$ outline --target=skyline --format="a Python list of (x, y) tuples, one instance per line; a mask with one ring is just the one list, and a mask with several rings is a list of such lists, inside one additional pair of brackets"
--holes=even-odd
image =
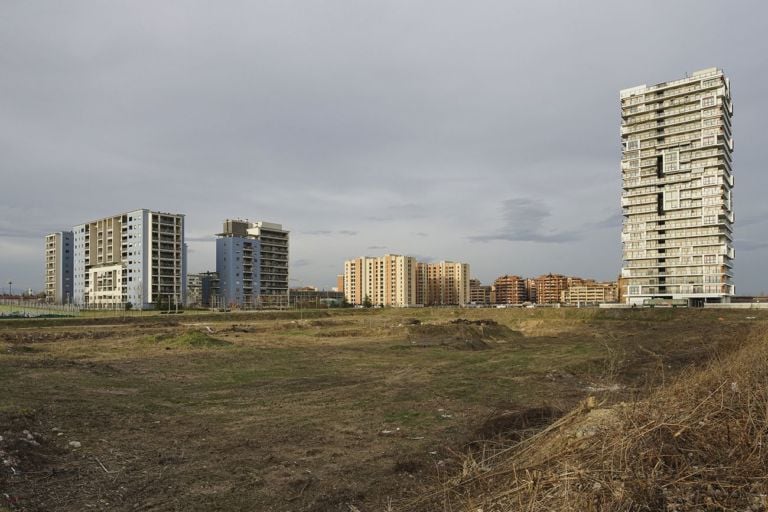
[(649, 29), (634, 7), (592, 1), (587, 8), (554, 1), (523, 7), (492, 1), (480, 8), (452, 2), (393, 3), (381, 6), (332, 1), (321, 5), (229, 4), (213, 10), (179, 3), (104, 5), (89, 2), (6, 6), (0, 22), (0, 63), (6, 71), (0, 81), (0, 147), (4, 185), (0, 216), (0, 279), (22, 289), (43, 287), (44, 236), (105, 215), (142, 208), (186, 214), (190, 273), (215, 269), (215, 234), (225, 218), (245, 218), (280, 223), (291, 232), (291, 286), (333, 287), (346, 259), (383, 253), (410, 255), (426, 261), (448, 260), (469, 262), (473, 277), (487, 284), (503, 274), (537, 275), (553, 272), (613, 281), (621, 270), (620, 89), (676, 79), (708, 66), (720, 67), (731, 78), (735, 108), (734, 129), (735, 282), (737, 295), (768, 292), (768, 279), (760, 264), (768, 259), (768, 209), (760, 197), (768, 182), (759, 165), (761, 121), (768, 111), (762, 88), (767, 72), (759, 65), (768, 45), (758, 25), (767, 8), (757, 2), (735, 2), (726, 9), (716, 2), (662, 4), (666, 14)]

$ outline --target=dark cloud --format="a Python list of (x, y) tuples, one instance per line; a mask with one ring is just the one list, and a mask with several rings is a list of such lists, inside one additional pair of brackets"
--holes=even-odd
[(485, 242), (499, 240), (517, 242), (562, 243), (576, 240), (580, 238), (579, 234), (575, 232), (560, 231), (545, 226), (545, 221), (552, 216), (551, 210), (540, 201), (526, 198), (512, 198), (504, 201), (501, 208), (502, 212), (502, 227), (491, 233), (471, 236), (469, 240)]
[(346, 236), (354, 236), (358, 234), (358, 232), (357, 231), (349, 230), (341, 230), (337, 232), (339, 233), (338, 234)]
[(388, 248), (385, 246), (372, 245), (367, 247), (368, 250), (384, 250)]

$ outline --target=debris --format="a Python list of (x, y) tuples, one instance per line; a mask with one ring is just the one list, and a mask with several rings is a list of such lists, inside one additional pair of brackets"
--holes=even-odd
[(109, 474), (114, 473), (113, 471), (109, 471), (100, 460), (96, 457), (93, 458), (96, 460), (96, 461), (105, 472), (105, 473)]
[(71, 447), (76, 449), (81, 447), (81, 443), (77, 441), (70, 441), (69, 444)]

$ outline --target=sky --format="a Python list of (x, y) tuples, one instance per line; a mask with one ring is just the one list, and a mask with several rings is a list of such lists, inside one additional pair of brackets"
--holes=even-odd
[(765, 22), (768, 4), (758, 1), (549, 1), (285, 1), (5, 1), (0, 4), (0, 284), (39, 290), (43, 287), (44, 234), (102, 217), (140, 208), (185, 214), (190, 272), (215, 270), (215, 235), (227, 217), (276, 222), (291, 231), (290, 286), (333, 287), (345, 260), (364, 255), (409, 254), (426, 261), (450, 260), (470, 263), (472, 275), (487, 284), (504, 273), (531, 277), (550, 272), (607, 280), (617, 278), (621, 265), (620, 89), (682, 78), (688, 73), (716, 65), (731, 79), (733, 101), (736, 294), (768, 293), (768, 201), (768, 177), (762, 164), (768, 111)]

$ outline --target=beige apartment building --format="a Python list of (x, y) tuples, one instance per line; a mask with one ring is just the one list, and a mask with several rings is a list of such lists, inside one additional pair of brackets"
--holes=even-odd
[(346, 300), (352, 305), (363, 305), (367, 299), (374, 305), (382, 306), (405, 307), (417, 305), (417, 262), (414, 257), (388, 254), (380, 257), (362, 257), (344, 262), (344, 270), (343, 289)]
[(418, 263), (417, 304), (428, 306), (443, 306), (454, 305), (463, 306), (470, 302), (470, 283), (469, 264), (446, 261), (434, 263)]
[(623, 253), (622, 284), (626, 283), (621, 295), (626, 303), (642, 304), (649, 299), (687, 299), (692, 307), (708, 302), (729, 302), (733, 293), (733, 215), (732, 192), (733, 185), (731, 117), (733, 113), (729, 80), (718, 68), (708, 68), (681, 79), (649, 86), (643, 85), (621, 91), (622, 178), (623, 182), (622, 203), (624, 219), (622, 233)]
[(45, 240), (45, 291), (46, 301), (50, 303), (63, 304), (72, 302), (73, 284), (73, 233), (69, 230), (46, 235)]
[(599, 283), (594, 281), (577, 279), (571, 282), (566, 290), (561, 291), (561, 302), (570, 305), (592, 305), (617, 302), (618, 298), (618, 288), (616, 282), (611, 282)]
[(184, 305), (186, 282), (186, 253), (184, 241), (184, 215), (159, 212), (141, 209), (81, 224), (73, 228), (74, 260), (73, 264), (74, 274), (73, 297), (75, 303), (84, 307), (95, 308), (121, 308), (129, 304), (137, 308), (173, 308)]
[(344, 262), (343, 291), (348, 302), (355, 305), (363, 305), (367, 297), (373, 305), (382, 306), (405, 307), (421, 305), (465, 305), (470, 301), (469, 264), (443, 261), (438, 263), (419, 263), (414, 257), (389, 254), (379, 257), (362, 257)]

